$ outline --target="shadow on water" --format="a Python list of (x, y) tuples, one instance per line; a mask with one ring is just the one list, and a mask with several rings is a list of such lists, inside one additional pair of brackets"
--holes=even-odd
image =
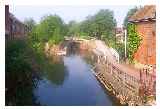
[(69, 42), (69, 44), (67, 46), (67, 55), (66, 56), (74, 55), (79, 54), (80, 50), (80, 43), (76, 42)]
[(45, 78), (51, 82), (56, 85), (62, 85), (66, 77), (67, 79), (68, 75), (68, 72), (65, 66), (64, 67), (63, 57), (54, 57), (54, 58), (47, 60), (46, 64), (44, 65), (45, 69), (43, 69), (43, 72), (41, 74), (41, 79)]
[[(48, 59), (45, 60), (47, 61), (44, 61), (42, 72), (41, 72), (39, 77), (41, 77), (38, 79), (43, 80), (41, 79), (45, 78), (54, 84), (58, 86), (63, 84), (65, 80), (69, 75), (68, 70), (64, 64), (63, 58), (65, 57), (61, 56), (53, 56), (52, 58)], [(79, 53), (79, 45), (81, 44), (73, 42), (69, 42), (69, 44), (67, 46), (67, 52), (66, 56), (69, 56), (74, 55)]]

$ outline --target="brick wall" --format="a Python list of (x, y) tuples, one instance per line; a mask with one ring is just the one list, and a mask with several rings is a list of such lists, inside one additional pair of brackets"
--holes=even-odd
[(25, 25), (22, 23), (16, 20), (15, 21), (12, 25), (14, 25), (13, 34), (14, 38), (21, 38), (25, 36)]
[(137, 31), (141, 37), (142, 39), (141, 44), (138, 49), (136, 53), (134, 55), (134, 59), (140, 63), (143, 64), (148, 64), (155, 65), (156, 63), (156, 23), (153, 21), (149, 21), (147, 22), (141, 22), (136, 24), (137, 26)]
[(9, 6), (7, 4), (5, 7), (5, 34), (8, 35), (9, 35), (11, 30), (10, 25), (9, 12)]
[(23, 38), (27, 35), (28, 29), (26, 26), (27, 25), (25, 25), (20, 21), (12, 14), (9, 12), (9, 7), (7, 4), (5, 7), (5, 35), (6, 39), (21, 38)]

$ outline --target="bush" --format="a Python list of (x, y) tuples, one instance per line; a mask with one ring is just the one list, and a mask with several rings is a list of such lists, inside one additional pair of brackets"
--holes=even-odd
[(6, 47), (6, 76), (6, 90), (7, 88), (6, 97), (6, 105), (10, 104), (11, 105), (30, 105), (32, 102), (32, 78), (31, 67), (29, 63), (28, 62), (27, 49), (27, 45), (25, 41), (19, 40), (15, 40), (7, 42)]
[(132, 63), (133, 62), (134, 54), (137, 50), (139, 46), (142, 39), (141, 38), (138, 34), (136, 30), (136, 25), (135, 24), (131, 24), (131, 23), (127, 25), (128, 36), (128, 40), (127, 43), (128, 41), (127, 45), (128, 57), (130, 62)]

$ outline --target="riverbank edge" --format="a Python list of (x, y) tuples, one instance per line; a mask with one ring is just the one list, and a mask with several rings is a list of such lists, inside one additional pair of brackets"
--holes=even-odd
[[(117, 106), (129, 106), (128, 103), (126, 103), (120, 100), (122, 99), (118, 98), (119, 97), (115, 95), (115, 91), (112, 89), (111, 88), (109, 84), (105, 84), (101, 78), (97, 75), (96, 76), (95, 70), (93, 73), (96, 78), (105, 90), (106, 93), (110, 95), (113, 99), (113, 101), (114, 99), (116, 104), (115, 106), (119, 105)], [(149, 101), (142, 106), (154, 106), (156, 105), (156, 101), (155, 100), (151, 100)], [(137, 106), (141, 106), (142, 105), (139, 105)]]
[(120, 98), (119, 100), (114, 93), (113, 89), (111, 89), (111, 88), (108, 83), (108, 86), (104, 83), (102, 79), (98, 76), (94, 70), (92, 72), (93, 74), (96, 78), (100, 84), (102, 88), (104, 88), (105, 93), (107, 93), (112, 99), (115, 103), (114, 102), (115, 106), (127, 106), (127, 104), (123, 104), (120, 102)]

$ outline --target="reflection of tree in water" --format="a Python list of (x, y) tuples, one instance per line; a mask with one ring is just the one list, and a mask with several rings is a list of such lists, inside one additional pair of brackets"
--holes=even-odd
[(49, 61), (46, 65), (45, 71), (44, 72), (44, 76), (54, 84), (58, 85), (62, 85), (65, 79), (68, 75), (68, 73), (66, 67), (64, 65), (63, 58), (61, 57), (55, 56), (53, 60), (49, 60)]

